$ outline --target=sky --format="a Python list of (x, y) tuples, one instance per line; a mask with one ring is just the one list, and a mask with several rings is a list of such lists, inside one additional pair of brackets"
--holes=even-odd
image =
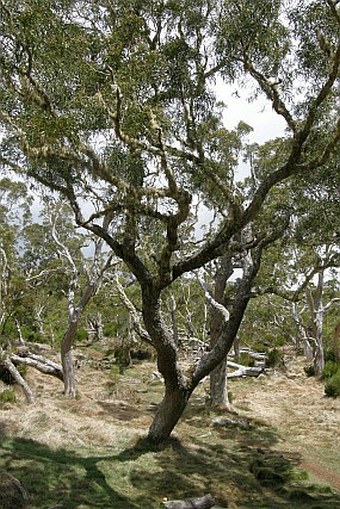
[(216, 88), (216, 93), (219, 99), (223, 101), (227, 107), (226, 112), (222, 118), (227, 128), (235, 128), (241, 120), (250, 125), (255, 130), (249, 135), (248, 140), (252, 142), (262, 143), (271, 139), (275, 138), (284, 134), (286, 124), (282, 117), (276, 114), (268, 100), (262, 95), (252, 102), (248, 101), (250, 92), (249, 88), (237, 88), (237, 96), (234, 92), (236, 87), (226, 85), (221, 81), (217, 81)]

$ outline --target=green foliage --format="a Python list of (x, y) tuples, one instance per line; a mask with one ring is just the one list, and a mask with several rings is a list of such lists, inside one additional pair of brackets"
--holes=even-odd
[(325, 384), (325, 392), (326, 396), (337, 398), (335, 397), (340, 397), (340, 366), (337, 371), (333, 375), (326, 379)]
[(334, 352), (333, 349), (327, 348), (324, 353), (324, 359), (326, 364), (329, 361), (334, 362), (332, 363), (336, 362), (336, 357)]
[(4, 406), (6, 403), (10, 403), (14, 404), (16, 401), (16, 397), (14, 392), (13, 389), (5, 389), (0, 392), (0, 408)]
[(84, 327), (79, 327), (77, 330), (74, 340), (77, 341), (81, 341), (79, 342), (86, 340), (88, 336), (87, 331)]
[(330, 378), (336, 374), (340, 369), (340, 364), (336, 362), (333, 360), (327, 360), (325, 363), (324, 369), (322, 375), (323, 379), (328, 380), (326, 379)]
[(241, 352), (240, 355), (239, 360), (240, 364), (244, 365), (245, 366), (250, 366), (248, 367), (254, 366), (254, 359), (246, 352)]
[(116, 337), (117, 331), (117, 324), (113, 322), (109, 322), (104, 325), (103, 332), (104, 336), (107, 337), (113, 338)]
[(271, 367), (271, 368), (283, 365), (284, 361), (284, 356), (282, 351), (276, 348), (275, 348), (268, 351), (265, 363), (266, 367)]

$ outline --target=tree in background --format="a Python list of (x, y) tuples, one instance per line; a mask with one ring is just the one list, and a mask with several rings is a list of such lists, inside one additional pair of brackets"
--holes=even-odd
[[(328, 0), (298, 4), (272, 0), (249, 2), (242, 1), (128, 2), (47, 1), (42, 4), (29, 1), (19, 7), (13, 0), (1, 0), (0, 121), (4, 134), (0, 158), (2, 167), (34, 179), (68, 200), (78, 224), (106, 242), (116, 256), (121, 259), (140, 286), (142, 315), (148, 339), (157, 352), (158, 369), (164, 377), (165, 393), (149, 431), (149, 439), (157, 443), (170, 435), (198, 383), (222, 362), (233, 343), (251, 295), (254, 280), (260, 268), (263, 250), (281, 235), (287, 224), (287, 214), (278, 208), (272, 215), (266, 203), (287, 179), (305, 178), (307, 183), (315, 171), (330, 161), (339, 145), (340, 127), (337, 108), (340, 49), (338, 36), (340, 21), (338, 1)], [(234, 295), (229, 317), (213, 347), (188, 369), (181, 365), (173, 335), (165, 325), (161, 312), (161, 296), (174, 282), (223, 255), (244, 258), (244, 270)], [(222, 125), (224, 106), (216, 101), (213, 86), (217, 78), (238, 85), (251, 81), (255, 87), (251, 95), (262, 94), (286, 123), (287, 131), (283, 154), (276, 167), (260, 173), (251, 189), (242, 190), (234, 179), (235, 165), (231, 159), (239, 130), (229, 131)], [(202, 242), (188, 249), (183, 234), (196, 216), (193, 197), (197, 195), (208, 203), (216, 218)], [(141, 249), (140, 239), (146, 231), (148, 250)], [(152, 231), (161, 232), (155, 249)]]

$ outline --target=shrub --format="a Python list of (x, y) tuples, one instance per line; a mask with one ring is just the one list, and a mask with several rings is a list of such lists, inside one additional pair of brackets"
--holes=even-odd
[(267, 357), (265, 363), (266, 367), (275, 367), (284, 364), (283, 353), (279, 350), (276, 348), (274, 348), (267, 353)]
[(255, 362), (253, 358), (246, 352), (241, 352), (239, 359), (239, 363), (245, 366), (250, 367), (254, 366)]
[(115, 323), (111, 322), (104, 325), (103, 332), (104, 336), (107, 337), (112, 337), (112, 338), (116, 337), (117, 331), (117, 327)]
[(16, 398), (14, 393), (12, 389), (6, 389), (0, 392), (0, 407), (1, 407), (6, 403), (14, 403), (16, 402)]
[(334, 351), (331, 349), (326, 349), (324, 353), (324, 357), (326, 364), (329, 360), (330, 361), (336, 362), (336, 357)]
[(328, 360), (325, 364), (324, 369), (322, 375), (323, 379), (327, 379), (331, 377), (336, 374), (337, 371), (340, 370), (340, 364), (332, 360)]
[(79, 327), (77, 331), (75, 336), (75, 340), (80, 342), (86, 340), (88, 336), (87, 331), (85, 328), (81, 327)]
[(338, 369), (334, 375), (329, 378), (326, 379), (325, 384), (325, 394), (329, 397), (339, 397), (340, 395), (340, 369)]

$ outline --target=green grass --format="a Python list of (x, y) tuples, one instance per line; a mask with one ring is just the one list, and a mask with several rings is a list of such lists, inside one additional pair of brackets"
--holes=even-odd
[[(84, 442), (91, 445), (66, 445), (61, 432), (60, 439), (64, 447), (46, 445), (49, 436), (39, 434), (51, 426), (66, 427), (69, 436), (93, 435), (88, 423), (75, 424), (75, 419), (83, 415), (81, 402), (88, 400), (70, 401), (58, 396), (48, 402), (67, 419), (51, 424), (46, 400), (29, 421), (37, 432), (32, 440), (22, 433), (16, 437), (15, 426), (10, 433), (4, 417), (0, 419), (0, 468), (19, 479), (29, 494), (31, 509), (48, 509), (56, 504), (65, 509), (161, 509), (163, 500), (198, 497), (211, 493), (220, 507), (236, 507), (240, 509), (333, 509), (340, 506), (340, 495), (308, 482), (306, 473), (298, 468), (300, 456), (280, 449), (282, 445), (278, 431), (258, 420), (251, 419), (249, 412), (241, 418), (249, 422), (250, 428), (213, 426), (213, 419), (219, 415), (226, 415), (224, 410), (215, 411), (204, 405), (204, 391), (195, 395), (185, 412), (173, 438), (155, 450), (141, 435), (146, 432), (148, 422), (157, 402), (161, 400), (162, 386), (160, 381), (150, 376), (150, 369), (142, 366), (131, 366), (125, 376), (115, 375), (96, 383), (90, 396), (100, 411), (93, 423), (97, 434), (99, 423), (111, 432), (103, 444), (96, 436)], [(245, 380), (241, 382), (247, 387), (254, 381)], [(90, 384), (94, 375), (89, 370)], [(103, 399), (96, 400), (98, 394), (103, 395)]]
[(0, 468), (6, 470), (21, 481), (29, 494), (32, 509), (46, 509), (57, 503), (61, 503), (64, 509), (92, 509), (96, 508), (133, 509), (157, 509), (162, 506), (163, 496), (168, 499), (200, 496), (211, 492), (222, 507), (226, 507), (232, 498), (237, 499), (239, 508), (258, 509), (293, 508), (331, 508), (340, 507), (340, 496), (315, 486), (308, 486), (295, 466), (297, 458), (280, 451), (271, 450), (277, 440), (276, 432), (262, 426), (254, 427), (252, 431), (207, 428), (208, 416), (200, 415), (195, 420), (192, 408), (183, 425), (189, 432), (182, 443), (174, 438), (156, 450), (143, 439), (130, 438), (124, 441), (121, 436), (117, 446), (76, 450), (62, 448), (53, 449), (36, 441), (20, 438), (9, 438), (3, 435), (0, 457)]

